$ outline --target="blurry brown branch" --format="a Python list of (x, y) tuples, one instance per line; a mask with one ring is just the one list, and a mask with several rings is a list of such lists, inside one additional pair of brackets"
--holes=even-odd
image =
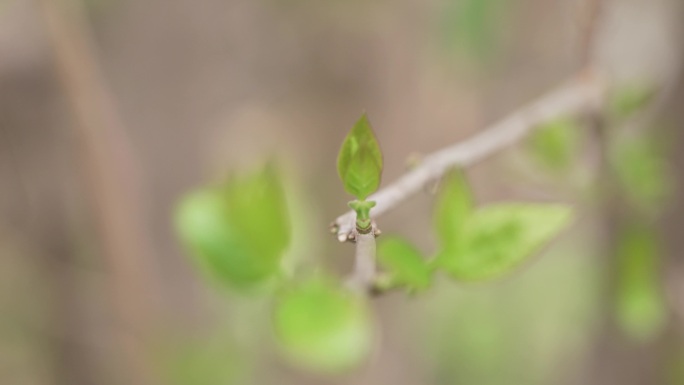
[(145, 262), (151, 260), (151, 248), (145, 229), (140, 198), (141, 188), (131, 147), (124, 125), (117, 111), (116, 104), (107, 88), (90, 38), (91, 34), (81, 4), (77, 1), (40, 0), (39, 4), (46, 27), (46, 31), (54, 50), (54, 58), (58, 74), (75, 120), (70, 126), (74, 131), (88, 185), (91, 204), (95, 213), (97, 226), (108, 271), (109, 285), (117, 320), (116, 340), (120, 343), (120, 352), (130, 383), (140, 385), (153, 383), (141, 340), (150, 324), (150, 302), (149, 287), (152, 280)]
[(601, 14), (603, 5), (603, 0), (585, 0), (586, 13), (583, 22), (583, 27), (581, 31), (580, 50), (579, 58), (581, 67), (587, 69), (591, 67), (593, 60), (593, 53), (596, 43), (597, 28)]
[[(401, 176), (398, 180), (367, 198), (378, 203), (371, 212), (375, 218), (393, 208), (412, 195), (420, 191), (427, 184), (442, 177), (445, 172), (452, 168), (469, 166), (490, 156), (517, 142), (542, 124), (556, 118), (595, 111), (601, 106), (605, 87), (602, 78), (585, 74), (578, 77), (529, 105), (513, 113), (504, 119), (488, 128), (481, 133), (469, 139), (438, 151), (426, 157), (420, 165)], [(340, 242), (347, 241), (355, 228), (355, 211), (350, 211), (336, 218), (332, 225)]]

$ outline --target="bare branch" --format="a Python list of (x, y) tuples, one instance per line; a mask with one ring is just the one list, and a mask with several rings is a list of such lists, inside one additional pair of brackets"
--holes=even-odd
[[(562, 116), (571, 116), (596, 110), (601, 105), (605, 86), (600, 78), (585, 73), (531, 104), (513, 113), (474, 137), (438, 151), (426, 157), (420, 165), (405, 174), (396, 181), (368, 198), (378, 203), (371, 213), (376, 217), (390, 210), (407, 198), (421, 190), (428, 183), (440, 178), (448, 170), (454, 167), (463, 167), (471, 165), (517, 142), (543, 123)], [(350, 211), (336, 218), (332, 225), (340, 242), (347, 241), (355, 226), (355, 211)]]
[(116, 337), (131, 384), (157, 384), (143, 341), (148, 335), (153, 322), (150, 288), (153, 277), (148, 267), (153, 248), (148, 239), (142, 216), (141, 182), (126, 128), (117, 110), (116, 102), (109, 91), (96, 55), (89, 28), (80, 0), (69, 1), (41, 0), (38, 4), (54, 54), (54, 63), (67, 100), (71, 108), (74, 120), (70, 127), (73, 131), (88, 184), (88, 194), (91, 199), (109, 276), (109, 287), (116, 316)]
[(603, 0), (586, 0), (584, 4), (586, 8), (585, 12), (586, 12), (580, 39), (580, 53), (579, 55), (581, 67), (587, 69), (592, 66), (594, 51), (596, 44), (597, 31), (603, 7)]
[(376, 276), (376, 243), (374, 230), (368, 233), (360, 233), (355, 230), (353, 235), (356, 243), (356, 248), (354, 268), (353, 272), (348, 281), (348, 285), (355, 290), (364, 291), (369, 290), (372, 286)]

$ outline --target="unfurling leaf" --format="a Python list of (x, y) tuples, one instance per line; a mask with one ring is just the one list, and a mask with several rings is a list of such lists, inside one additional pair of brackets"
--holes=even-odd
[(442, 181), (441, 191), (437, 199), (434, 211), (435, 227), (439, 240), (444, 247), (451, 245), (459, 239), (464, 226), (473, 210), (473, 199), (471, 191), (462, 172), (455, 170), (447, 174)]
[(652, 230), (639, 226), (632, 226), (621, 234), (620, 244), (618, 250), (618, 289), (617, 318), (622, 330), (635, 339), (640, 340), (649, 340), (658, 335), (665, 325), (666, 319), (666, 310), (662, 290), (659, 284), (659, 262), (660, 254), (658, 245)]
[(542, 164), (551, 170), (560, 171), (566, 170), (572, 163), (574, 155), (576, 154), (578, 149), (580, 128), (575, 120), (568, 118), (563, 118), (549, 122), (538, 128), (530, 139), (530, 150), (532, 155)]
[(418, 250), (411, 244), (405, 240), (397, 237), (390, 237), (379, 240), (377, 251), (378, 263), (390, 274), (389, 277), (394, 285), (398, 285), (405, 286), (411, 290), (419, 290), (427, 288), (431, 282), (431, 270), (428, 266)]
[(284, 354), (295, 364), (316, 372), (333, 374), (348, 371), (364, 361), (369, 356), (372, 346), (372, 327), (369, 312), (362, 297), (343, 288), (324, 278), (315, 278), (285, 292), (277, 303), (274, 312), (274, 328), (277, 339)]
[(181, 239), (201, 268), (210, 276), (223, 283), (233, 287), (246, 287), (262, 283), (278, 273), (282, 256), (289, 242), (289, 223), (283, 189), (277, 174), (270, 166), (261, 172), (246, 176), (230, 178), (224, 186), (204, 189), (188, 194), (177, 207), (175, 214), (176, 229)]
[(571, 210), (568, 206), (553, 204), (522, 204), (513, 203), (491, 205), (478, 210), (470, 216), (457, 241), (445, 246), (436, 259), (436, 264), (443, 268), (455, 278), (462, 280), (480, 280), (497, 277), (511, 270), (538, 251), (567, 225), (571, 216)]
[(359, 200), (363, 200), (369, 195), (375, 191), (379, 186), (383, 164), (382, 154), (379, 146), (366, 115), (364, 114), (354, 126), (344, 141), (338, 155), (337, 163), (338, 173), (344, 185), (345, 190), (350, 194), (356, 196)]

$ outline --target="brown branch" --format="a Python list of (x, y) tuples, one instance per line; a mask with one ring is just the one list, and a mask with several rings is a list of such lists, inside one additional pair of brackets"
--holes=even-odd
[(77, 1), (39, 0), (39, 5), (45, 24), (47, 34), (53, 47), (56, 69), (74, 117), (73, 128), (87, 180), (88, 193), (95, 215), (109, 277), (109, 286), (117, 319), (116, 337), (129, 383), (143, 385), (155, 383), (146, 359), (142, 340), (151, 325), (149, 287), (152, 280), (146, 262), (151, 260), (152, 246), (148, 243), (140, 198), (141, 188), (136, 166), (126, 130), (102, 75), (90, 38), (91, 34), (81, 4)]
[(585, 4), (586, 8), (586, 15), (583, 24), (583, 28), (581, 32), (580, 47), (580, 53), (579, 55), (581, 68), (586, 69), (590, 69), (593, 64), (593, 57), (596, 44), (597, 29), (603, 6), (603, 0), (586, 0)]

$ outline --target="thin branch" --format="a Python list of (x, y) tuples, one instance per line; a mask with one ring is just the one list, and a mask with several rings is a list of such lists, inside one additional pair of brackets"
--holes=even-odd
[(596, 45), (596, 39), (599, 22), (603, 6), (603, 0), (586, 0), (585, 4), (586, 8), (586, 17), (583, 23), (583, 28), (581, 32), (580, 51), (579, 57), (581, 67), (587, 69), (591, 67), (593, 63), (594, 50)]
[[(605, 86), (602, 79), (585, 73), (531, 104), (515, 112), (474, 137), (436, 152), (426, 157), (420, 165), (402, 176), (398, 180), (367, 198), (378, 203), (371, 213), (376, 217), (390, 210), (409, 197), (422, 189), (427, 184), (442, 177), (445, 172), (452, 168), (469, 166), (517, 142), (542, 124), (559, 117), (576, 115), (596, 110), (601, 105)], [(332, 225), (340, 242), (347, 241), (355, 228), (355, 211), (350, 211), (336, 218)]]
[(372, 231), (365, 234), (354, 231), (354, 237), (356, 244), (355, 260), (353, 272), (348, 281), (348, 285), (355, 290), (364, 291), (369, 290), (373, 285), (376, 275), (376, 234)]
[(115, 102), (102, 75), (89, 28), (80, 0), (71, 1), (41, 0), (39, 6), (54, 53), (54, 58), (58, 76), (73, 114), (74, 122), (70, 126), (77, 140), (77, 147), (82, 157), (81, 162), (87, 178), (89, 197), (95, 213), (97, 228), (101, 240), (109, 281), (109, 287), (117, 319), (117, 341), (125, 362), (125, 369), (129, 376), (129, 384), (156, 384), (142, 339), (148, 334), (152, 325), (150, 287), (153, 279), (146, 263), (151, 260), (152, 246), (147, 238), (140, 195), (142, 191), (130, 142)]

